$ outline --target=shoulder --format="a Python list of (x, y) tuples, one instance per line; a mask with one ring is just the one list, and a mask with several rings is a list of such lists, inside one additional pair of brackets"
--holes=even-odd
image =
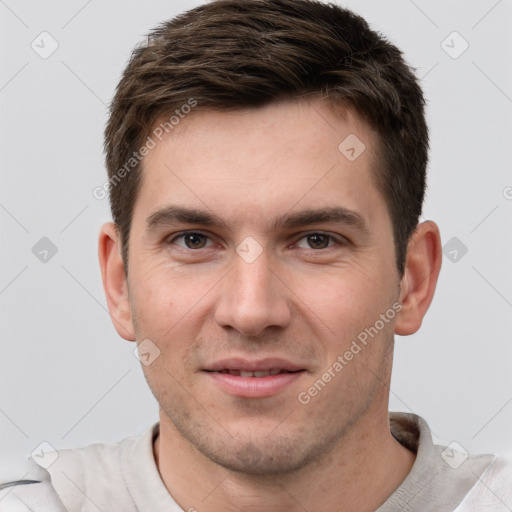
[(461, 503), (455, 512), (472, 512), (476, 510), (480, 512), (510, 512), (512, 509), (512, 452), (505, 454), (497, 455), (484, 473), (480, 477), (477, 482)]
[(457, 442), (446, 446), (434, 444), (429, 427), (425, 420), (418, 416), (410, 413), (390, 413), (391, 431), (394, 437), (411, 451), (416, 452), (416, 460), (409, 474), (400, 486), (378, 511), (381, 512), (393, 512), (397, 510), (421, 510), (465, 512), (512, 512), (512, 455), (476, 454), (468, 454)]
[(93, 444), (77, 449), (65, 449), (57, 451), (58, 456), (55, 460), (47, 469), (51, 476), (52, 484), (69, 512), (95, 510), (108, 510), (107, 506), (115, 502), (118, 508), (126, 512), (135, 510), (129, 491), (127, 468), (134, 466), (123, 463), (126, 460), (139, 459), (142, 465), (154, 465), (154, 460), (152, 454), (152, 440), (157, 424), (146, 431), (143, 435), (136, 437), (130, 437), (116, 443), (106, 444)]

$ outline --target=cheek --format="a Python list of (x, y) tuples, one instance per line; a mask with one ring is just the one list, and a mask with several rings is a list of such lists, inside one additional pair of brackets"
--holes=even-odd
[(204, 283), (201, 279), (194, 278), (188, 273), (181, 272), (179, 268), (171, 268), (163, 263), (148, 263), (144, 267), (140, 267), (133, 274), (133, 280), (137, 285), (131, 289), (132, 306), (135, 310), (141, 328), (147, 328), (152, 332), (162, 334), (177, 324), (189, 314), (205, 295), (208, 290), (208, 282)]
[(131, 303), (137, 340), (149, 339), (159, 348), (160, 355), (157, 361), (150, 367), (144, 368), (147, 378), (156, 381), (170, 378), (166, 371), (174, 375), (192, 374), (194, 370), (192, 357), (197, 349), (198, 332), (203, 324), (208, 313), (209, 303), (205, 299), (218, 280), (218, 276), (199, 276), (160, 264), (148, 265), (132, 274), (133, 281), (137, 283), (136, 288), (130, 290)]
[(356, 335), (364, 328), (374, 323), (392, 304), (392, 298), (390, 292), (390, 283), (381, 281), (379, 275), (362, 268), (353, 268), (349, 269), (336, 269), (322, 276), (312, 274), (301, 288), (310, 289), (311, 293), (302, 292), (300, 296), (304, 305), (302, 309), (305, 315), (310, 310), (309, 316), (313, 315), (316, 319), (316, 323), (323, 323), (330, 333), (331, 337), (335, 336), (341, 342), (351, 336)]

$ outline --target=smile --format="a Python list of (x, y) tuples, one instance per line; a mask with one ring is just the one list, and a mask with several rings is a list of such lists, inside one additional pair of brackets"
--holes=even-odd
[(214, 372), (216, 373), (227, 374), (235, 376), (248, 377), (253, 377), (260, 378), (265, 377), (272, 376), (284, 373), (297, 373), (277, 368), (273, 368), (273, 369), (257, 371), (250, 371), (238, 370), (226, 369), (219, 371)]
[(222, 392), (237, 398), (267, 398), (275, 396), (283, 392), (302, 377), (306, 370), (289, 371), (276, 368), (275, 369), (254, 371), (232, 370), (206, 371), (203, 372), (212, 382), (214, 386)]

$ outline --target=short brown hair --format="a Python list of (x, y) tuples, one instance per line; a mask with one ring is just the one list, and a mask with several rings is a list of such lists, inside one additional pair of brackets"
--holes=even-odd
[(408, 240), (418, 223), (424, 199), (428, 153), (428, 133), (424, 113), (424, 98), (417, 79), (398, 48), (370, 28), (364, 19), (341, 7), (314, 0), (216, 0), (184, 13), (158, 26), (149, 34), (146, 42), (135, 49), (116, 90), (105, 134), (106, 165), (108, 170), (112, 213), (121, 241), (123, 261), (128, 272), (128, 247), (133, 208), (141, 182), (141, 164), (133, 156), (144, 143), (157, 121), (194, 102), (195, 110), (211, 110), (222, 111), (263, 106), (280, 100), (316, 95), (331, 104), (352, 107), (379, 135), (381, 158), (375, 181), (384, 197), (392, 220), (398, 272), (403, 273)]

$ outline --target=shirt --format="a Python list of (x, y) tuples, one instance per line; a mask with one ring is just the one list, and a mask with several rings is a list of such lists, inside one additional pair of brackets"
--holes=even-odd
[[(403, 482), (375, 512), (512, 512), (512, 456), (469, 455), (459, 446), (451, 444), (446, 447), (434, 444), (428, 425), (420, 416), (407, 413), (390, 413), (391, 432), (398, 441), (416, 454), (416, 459), (410, 472)], [(140, 437), (132, 437), (115, 444), (95, 444), (78, 449), (60, 450), (54, 463), (47, 468), (51, 475), (52, 484), (69, 512), (179, 512), (183, 512), (166, 489), (155, 462), (153, 452), (153, 442), (160, 426), (156, 424)]]

